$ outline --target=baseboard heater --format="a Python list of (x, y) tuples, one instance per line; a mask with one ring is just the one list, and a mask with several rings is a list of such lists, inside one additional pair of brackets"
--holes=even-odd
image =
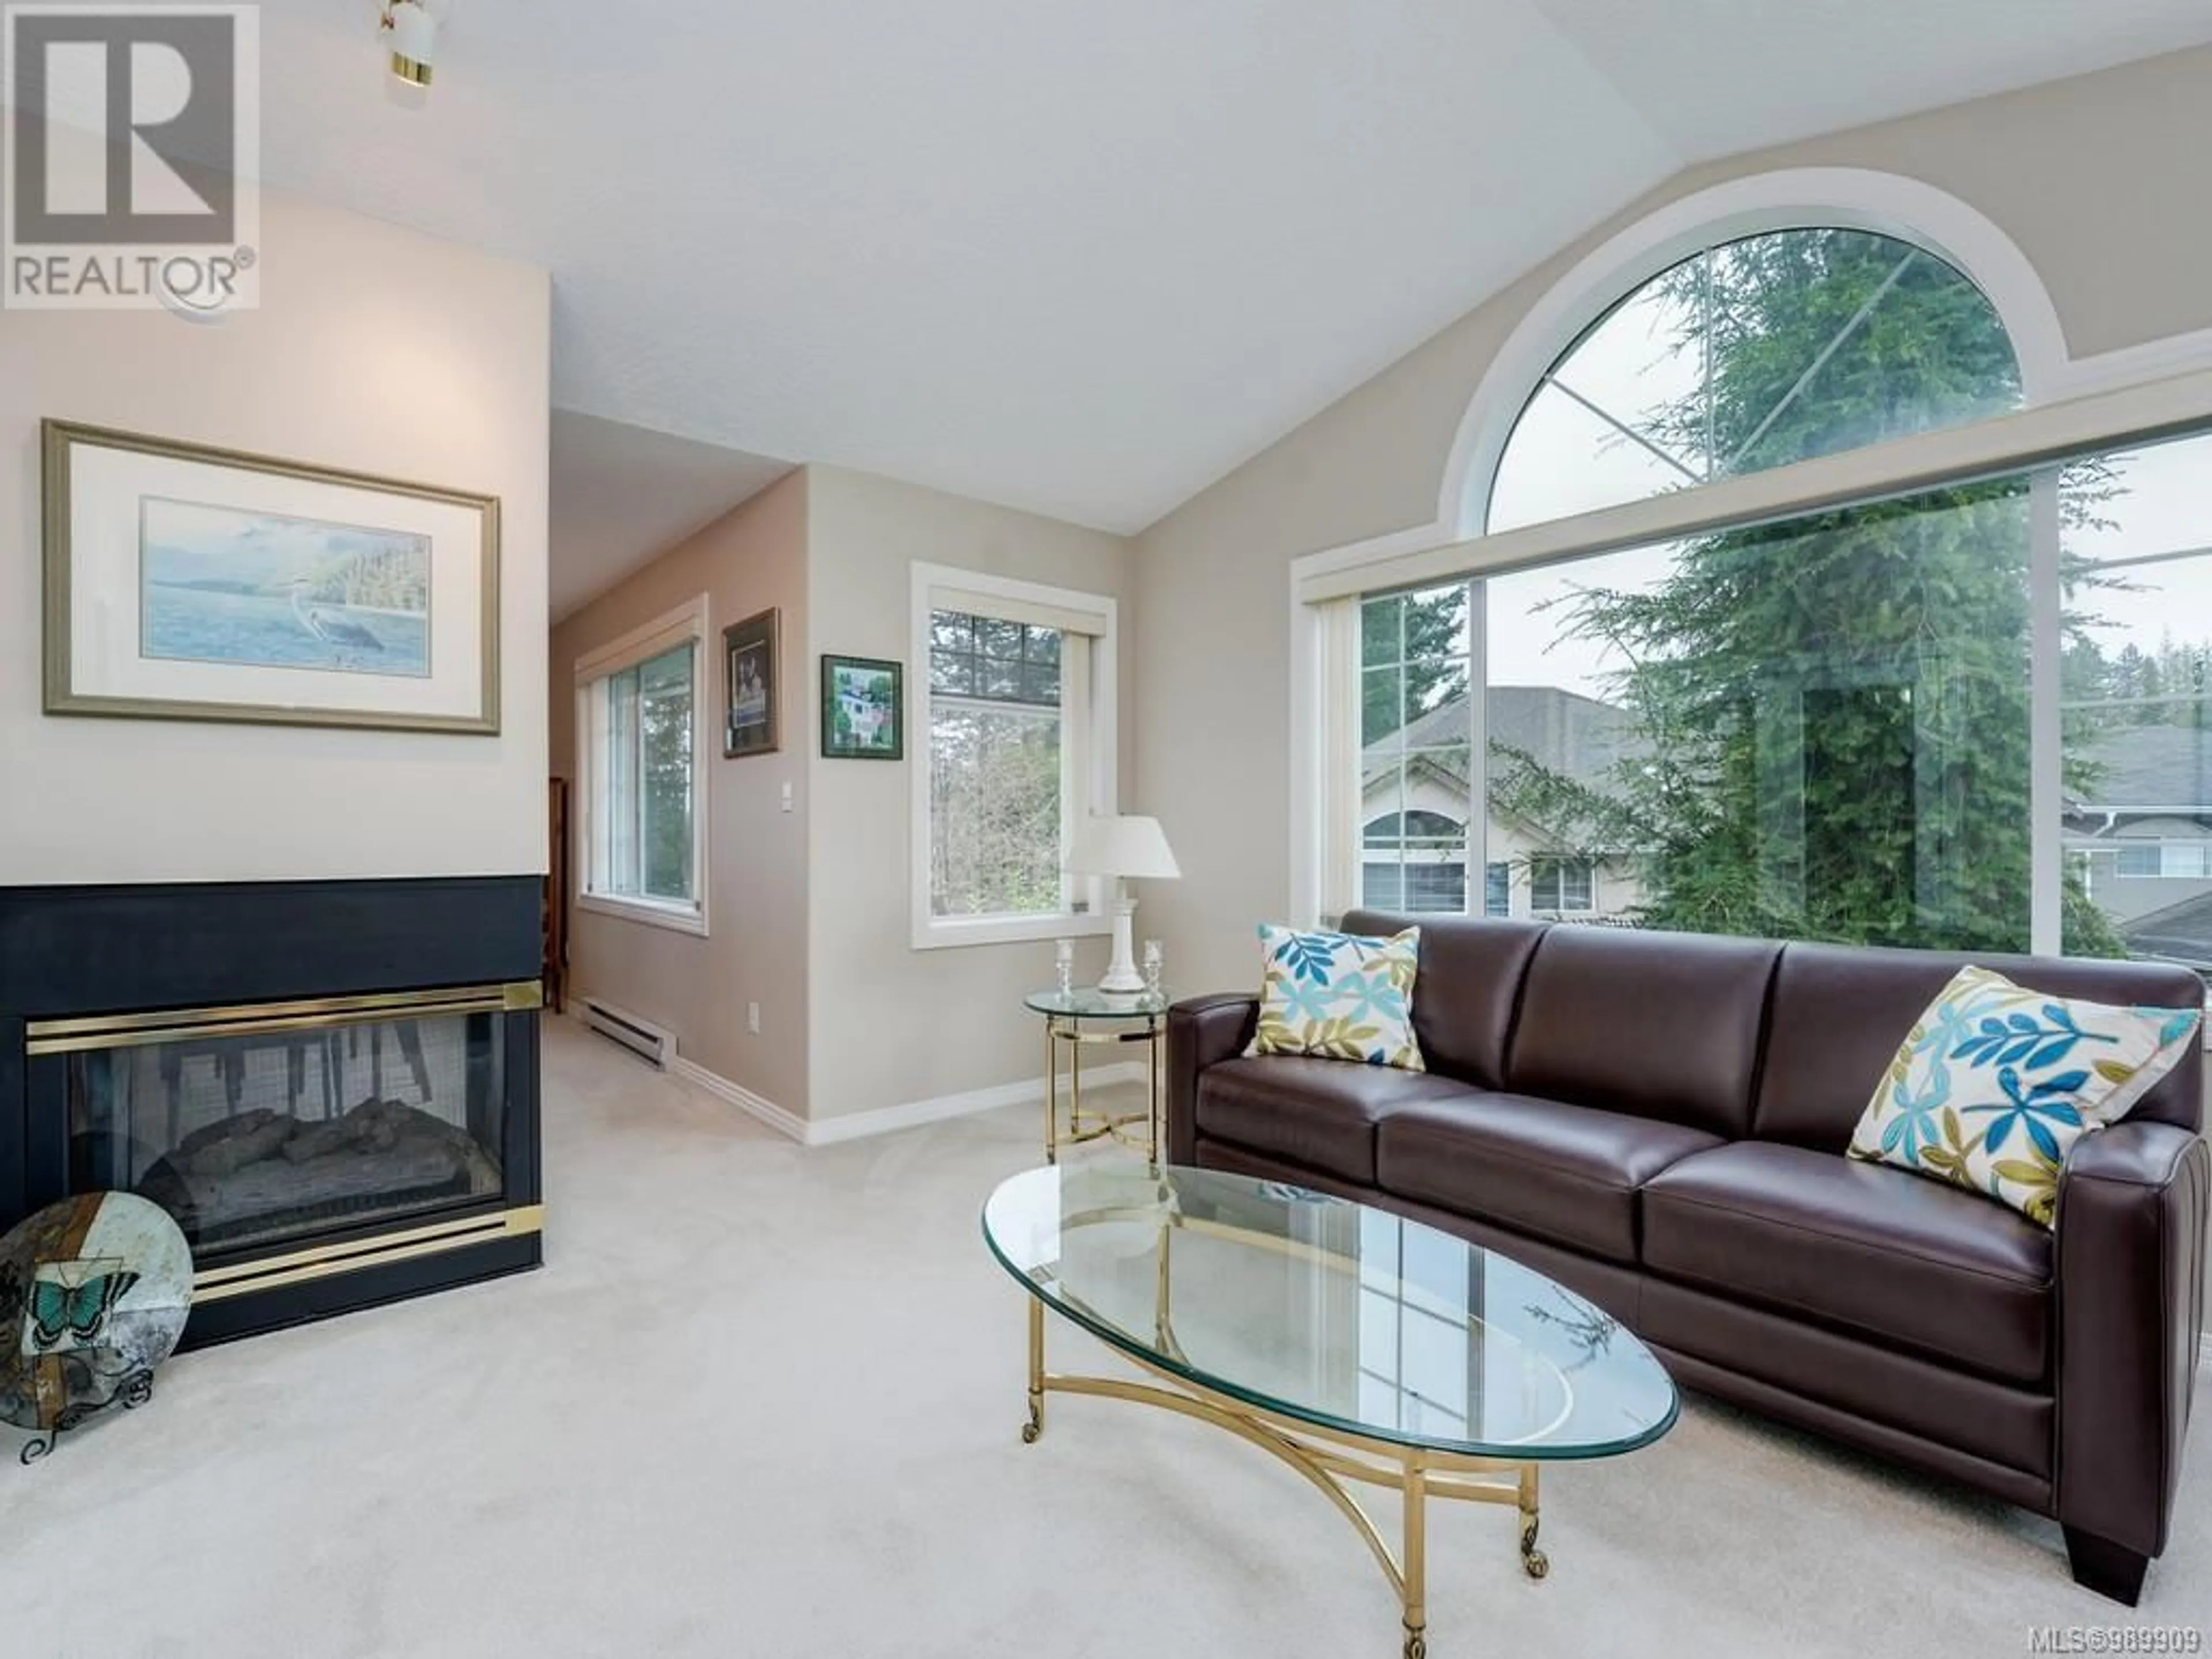
[(676, 1043), (673, 1033), (594, 996), (586, 995), (577, 1004), (584, 1024), (635, 1054), (657, 1068), (665, 1070), (676, 1054)]

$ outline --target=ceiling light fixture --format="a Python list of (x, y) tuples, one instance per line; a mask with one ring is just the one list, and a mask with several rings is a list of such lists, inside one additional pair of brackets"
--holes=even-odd
[(390, 71), (398, 79), (411, 86), (427, 88), (431, 84), (440, 27), (447, 15), (447, 0), (386, 0), (382, 10), (380, 27), (390, 51)]

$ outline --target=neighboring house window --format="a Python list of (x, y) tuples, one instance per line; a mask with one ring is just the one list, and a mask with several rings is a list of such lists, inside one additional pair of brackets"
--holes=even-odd
[(2121, 840), (2118, 844), (2114, 873), (2124, 878), (2200, 880), (2212, 875), (2212, 845), (2203, 842), (2136, 840)]
[(1539, 912), (1579, 913), (1594, 909), (1594, 878), (1592, 863), (1587, 860), (1543, 857), (1531, 860), (1531, 908)]
[(1463, 914), (1467, 909), (1466, 838), (1464, 823), (1434, 811), (1415, 810), (1379, 816), (1364, 826), (1361, 902), (1364, 908), (1406, 912)]
[(579, 659), (576, 665), (580, 857), (579, 862), (580, 905), (691, 932), (706, 932), (704, 745), (707, 605), (704, 596)]
[(1065, 872), (1068, 839), (1083, 814), (1113, 811), (1115, 602), (1107, 598), (919, 564), (915, 568), (915, 661), (927, 664), (919, 724), (928, 738), (925, 760), (916, 766), (914, 940), (916, 948), (996, 942), (1103, 930), (1107, 924), (1095, 881)]
[(1485, 899), (1485, 914), (1491, 917), (1506, 917), (1510, 913), (1510, 864), (1502, 860), (1491, 860), (1486, 866)]
[(2154, 842), (2123, 842), (2118, 845), (2115, 859), (2115, 872), (2117, 876), (2130, 878), (2158, 878), (2161, 873), (2160, 845)]

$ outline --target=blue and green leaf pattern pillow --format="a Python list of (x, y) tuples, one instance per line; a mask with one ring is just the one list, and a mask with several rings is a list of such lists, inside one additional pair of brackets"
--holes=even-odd
[(1262, 925), (1263, 980), (1257, 1031), (1247, 1054), (1307, 1054), (1418, 1071), (1426, 1069), (1411, 1022), (1418, 960), (1419, 928), (1410, 928), (1386, 939)]
[(1917, 1023), (1893, 1061), (1854, 1133), (1849, 1156), (1907, 1170), (1996, 1199), (2047, 1228), (2053, 1224), (2060, 1173), (2075, 1141), (2124, 1117), (2186, 1051), (2202, 1022), (2201, 1011), (2111, 1006), (2058, 998), (2022, 988), (1993, 970), (1971, 966), (1960, 969)]

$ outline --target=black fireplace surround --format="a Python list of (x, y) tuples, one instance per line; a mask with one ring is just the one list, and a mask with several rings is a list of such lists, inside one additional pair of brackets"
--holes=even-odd
[(171, 1208), (192, 1239), (199, 1289), (184, 1342), (204, 1345), (538, 1266), (542, 1260), (538, 1071), (541, 877), (528, 876), (381, 880), (0, 888), (0, 1232), (53, 1200), (93, 1188), (131, 1188)]

